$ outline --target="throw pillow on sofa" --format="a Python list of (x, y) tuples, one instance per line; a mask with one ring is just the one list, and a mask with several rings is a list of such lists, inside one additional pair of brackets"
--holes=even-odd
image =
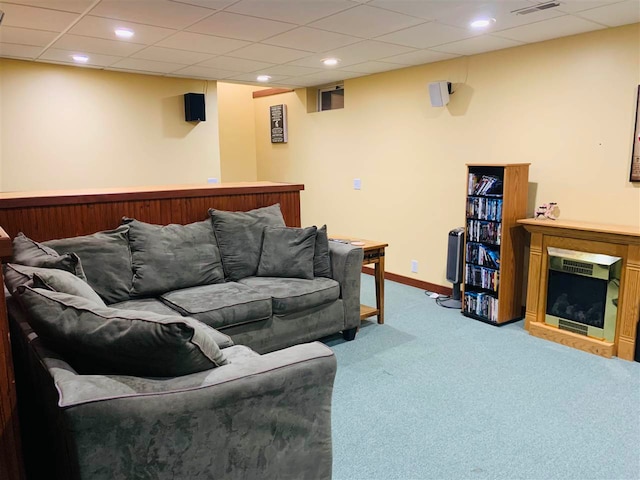
[(33, 329), (51, 348), (69, 359), (69, 363), (79, 372), (89, 374), (117, 374), (154, 377), (170, 377), (184, 375), (214, 368), (227, 363), (226, 358), (214, 340), (211, 328), (191, 318), (117, 309), (101, 306), (78, 296), (21, 286), (17, 290), (20, 303), (29, 315)]
[(93, 234), (47, 241), (44, 245), (53, 249), (60, 254), (75, 252), (81, 260), (84, 271), (88, 282), (107, 304), (129, 300), (132, 287), (132, 269), (128, 235), (129, 227), (125, 225), (112, 230), (98, 232)]
[(236, 281), (256, 274), (262, 248), (263, 228), (269, 226), (285, 226), (279, 203), (270, 206), (260, 208), (245, 212), (231, 212), (213, 209), (208, 209), (212, 220), (215, 234), (222, 258), (223, 269), (227, 280)]
[(313, 226), (305, 228), (277, 227), (264, 227), (262, 250), (256, 276), (281, 277), (314, 279), (314, 257), (317, 227)]
[(314, 256), (314, 277), (321, 277), (332, 278), (328, 238), (327, 230), (327, 226), (325, 225), (317, 229)]
[(4, 269), (5, 279), (5, 283), (12, 294), (21, 285), (43, 288), (55, 291), (79, 296), (103, 306), (105, 305), (101, 298), (97, 294), (85, 281), (66, 271), (58, 269), (34, 267), (16, 264), (6, 264)]
[(37, 267), (62, 269), (69, 272), (86, 281), (86, 278), (79, 257), (74, 253), (67, 253), (63, 255), (59, 255), (55, 250), (44, 245), (29, 238), (20, 231), (12, 241), (13, 255), (13, 262), (19, 264)]
[(129, 237), (132, 259), (133, 275), (131, 297), (147, 296), (164, 293), (169, 291), (196, 286), (224, 282), (224, 276), (220, 255), (210, 219), (186, 225), (172, 224), (161, 226), (124, 217), (122, 221), (129, 226)]

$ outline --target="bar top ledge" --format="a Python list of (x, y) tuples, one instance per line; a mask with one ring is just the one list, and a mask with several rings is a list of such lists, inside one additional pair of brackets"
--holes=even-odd
[(98, 188), (70, 190), (47, 190), (23, 192), (0, 192), (0, 209), (38, 206), (65, 205), (77, 203), (94, 203), (126, 201), (134, 198), (138, 200), (148, 200), (205, 196), (230, 195), (299, 191), (304, 190), (304, 185), (265, 181), (211, 184), (193, 184), (127, 187)]

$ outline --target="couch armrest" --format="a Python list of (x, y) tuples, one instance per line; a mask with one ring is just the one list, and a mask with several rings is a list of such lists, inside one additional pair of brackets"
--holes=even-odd
[(344, 305), (345, 329), (353, 328), (360, 325), (360, 290), (363, 255), (363, 249), (351, 245), (333, 241), (329, 241), (330, 254), (333, 279), (340, 283), (340, 294)]
[[(263, 355), (243, 358), (235, 362), (209, 371), (177, 378), (161, 379), (128, 378), (128, 386), (144, 393), (105, 395), (105, 391), (88, 399), (65, 406), (63, 412), (65, 434), (77, 459), (72, 478), (108, 479), (127, 478), (151, 479), (258, 478), (264, 479), (279, 478), (322, 479), (331, 477), (332, 461), (331, 428), (331, 400), (336, 364), (333, 352), (322, 344), (312, 342)], [(77, 397), (78, 389), (92, 390), (93, 376), (69, 375), (67, 370), (59, 372), (51, 368), (63, 402), (66, 394)], [(96, 387), (101, 390), (109, 389), (103, 377)], [(119, 377), (109, 377), (111, 382), (117, 382)]]

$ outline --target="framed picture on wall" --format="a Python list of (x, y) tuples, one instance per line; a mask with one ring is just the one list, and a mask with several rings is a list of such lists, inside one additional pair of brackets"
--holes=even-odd
[(638, 88), (636, 103), (636, 109), (635, 126), (632, 153), (630, 175), (629, 181), (634, 182), (640, 182), (640, 84)]

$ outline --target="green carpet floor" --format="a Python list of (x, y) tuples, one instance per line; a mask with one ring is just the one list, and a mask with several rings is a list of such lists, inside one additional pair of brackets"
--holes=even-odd
[[(335, 336), (324, 340), (336, 353), (338, 364), (332, 410), (334, 480), (449, 479), (612, 479), (640, 479), (640, 363), (604, 358), (530, 336), (524, 329), (524, 320), (497, 328), (465, 317), (457, 311), (440, 307), (422, 290), (386, 281), (385, 325), (366, 320), (352, 343)], [(362, 275), (362, 303), (374, 304), (373, 277)]]

